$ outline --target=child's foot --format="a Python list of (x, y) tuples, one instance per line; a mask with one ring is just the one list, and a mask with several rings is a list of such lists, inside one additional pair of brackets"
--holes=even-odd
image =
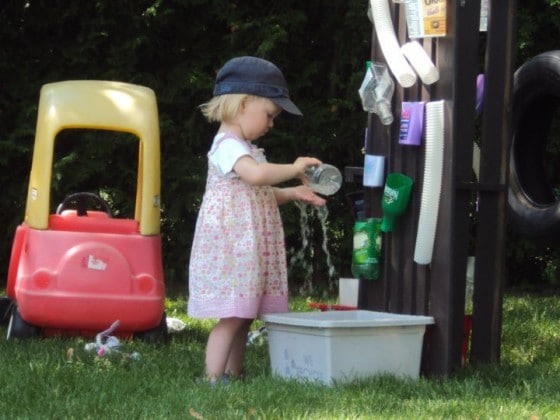
[(244, 371), (242, 372), (237, 374), (233, 373), (225, 373), (222, 377), (222, 379), (226, 379), (230, 381), (245, 381), (246, 379), (246, 375)]
[(215, 378), (213, 382), (211, 382), (211, 386), (222, 385), (229, 385), (232, 381), (233, 378), (229, 375), (227, 374), (223, 374), (221, 378), (216, 379)]
[(232, 379), (229, 374), (223, 374), (222, 376), (218, 378), (210, 376), (207, 376), (203, 378), (198, 378), (196, 381), (197, 384), (207, 383), (211, 387), (215, 387), (225, 385), (227, 385), (231, 383)]

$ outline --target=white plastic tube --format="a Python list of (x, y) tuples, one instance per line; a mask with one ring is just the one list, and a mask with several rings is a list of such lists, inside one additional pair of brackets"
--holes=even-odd
[(434, 101), (426, 103), (426, 115), (425, 164), (421, 202), (414, 256), (414, 262), (425, 265), (431, 263), (436, 230), (440, 199), (443, 167), (444, 129), (444, 100), (439, 101)]
[(425, 50), (418, 41), (411, 41), (401, 46), (401, 51), (418, 75), (424, 84), (429, 85), (439, 80), (439, 72)]
[(473, 162), (472, 167), (475, 174), (477, 180), (481, 179), (480, 178), (480, 156), (481, 152), (480, 148), (477, 143), (473, 142)]
[(415, 73), (406, 60), (403, 55), (396, 37), (390, 13), (388, 0), (370, 0), (373, 20), (378, 42), (388, 66), (400, 85), (405, 88), (410, 87), (415, 84), (417, 78)]

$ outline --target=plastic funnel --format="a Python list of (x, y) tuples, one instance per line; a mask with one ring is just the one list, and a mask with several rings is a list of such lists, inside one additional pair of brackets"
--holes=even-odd
[(382, 201), (382, 205), (383, 217), (381, 227), (382, 232), (391, 232), (394, 230), (397, 219), (404, 213), (407, 207), (410, 197), (413, 181), (411, 178), (401, 173), (391, 173), (387, 175)]

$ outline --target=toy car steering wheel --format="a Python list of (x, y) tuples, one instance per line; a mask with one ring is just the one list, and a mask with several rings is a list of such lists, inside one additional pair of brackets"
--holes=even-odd
[(60, 203), (56, 210), (56, 214), (61, 214), (65, 210), (69, 208), (75, 207), (77, 212), (77, 216), (87, 216), (87, 207), (88, 200), (102, 207), (103, 211), (108, 214), (109, 217), (113, 218), (113, 213), (108, 203), (102, 198), (96, 194), (87, 192), (80, 192), (78, 193), (70, 194)]

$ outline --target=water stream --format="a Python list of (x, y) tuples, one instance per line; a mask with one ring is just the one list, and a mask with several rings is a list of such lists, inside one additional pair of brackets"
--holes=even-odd
[(328, 237), (327, 233), (328, 227), (328, 210), (327, 206), (317, 207), (310, 206), (302, 203), (296, 202), (296, 206), (300, 209), (300, 220), (301, 248), (294, 252), (290, 260), (290, 268), (297, 266), (301, 267), (304, 274), (304, 278), (300, 290), (300, 294), (305, 295), (315, 292), (315, 286), (313, 283), (313, 261), (315, 249), (310, 241), (313, 237), (313, 218), (315, 218), (320, 222), (322, 238), (321, 248), (325, 255), (325, 260), (327, 268), (328, 279), (325, 294), (327, 290), (332, 292), (336, 286), (336, 270), (332, 263), (331, 256), (328, 247)]

